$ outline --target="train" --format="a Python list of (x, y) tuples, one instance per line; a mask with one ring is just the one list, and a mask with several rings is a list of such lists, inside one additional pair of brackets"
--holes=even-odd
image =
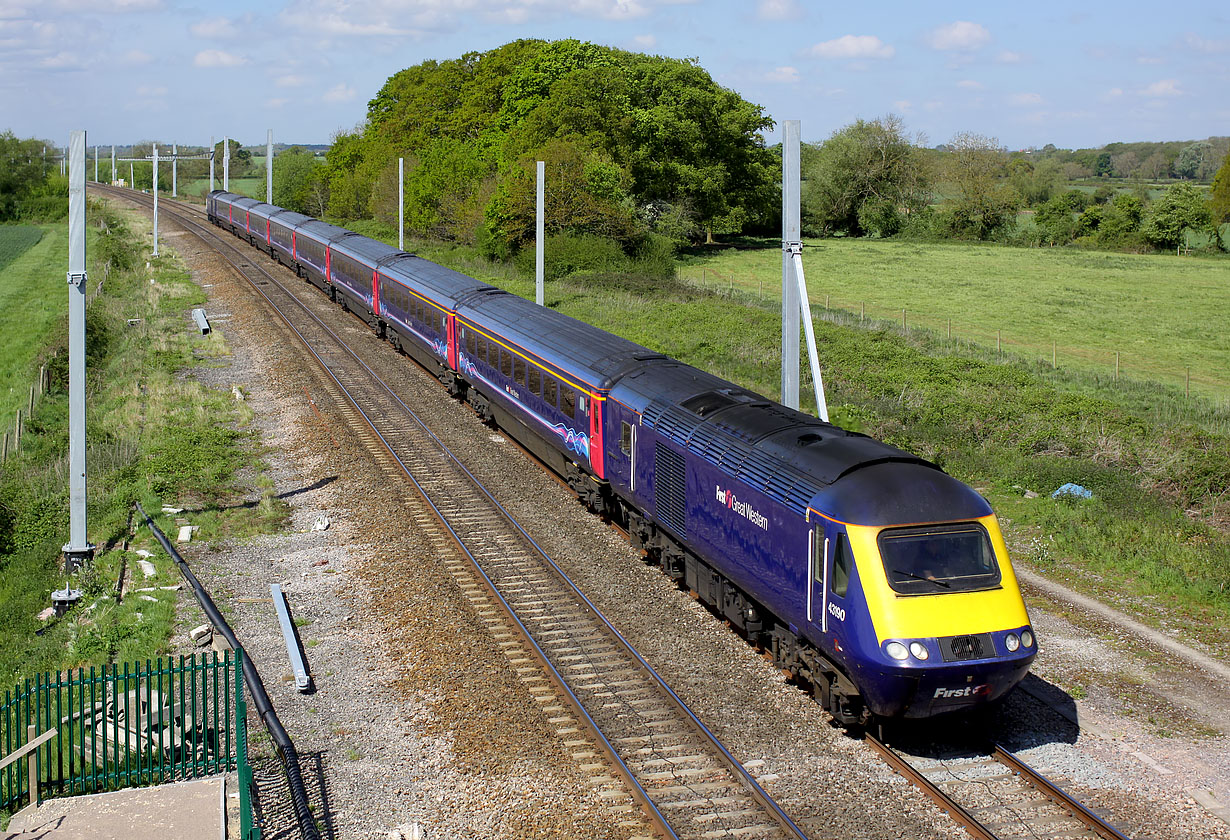
[(296, 272), (432, 374), (456, 397), (469, 403), (482, 420), (497, 425), (563, 478), (585, 507), (625, 528), (632, 545), (813, 693), (838, 723), (856, 728), (878, 720), (925, 718), (994, 706), (1026, 675), (1038, 646), (996, 516), (982, 495), (923, 458), (795, 410), (692, 366), (435, 263), (337, 226), (221, 189), (207, 195), (207, 218)]

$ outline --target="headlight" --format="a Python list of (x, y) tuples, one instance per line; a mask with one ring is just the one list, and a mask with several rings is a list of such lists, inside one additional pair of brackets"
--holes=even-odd
[(1033, 647), (1034, 643), (1034, 637), (1030, 630), (1024, 630), (1021, 634), (1021, 642), (1026, 648)]
[(1005, 638), (1005, 644), (1008, 651), (1013, 652), (1017, 651), (1021, 643), (1021, 639), (1014, 633), (1008, 633)]
[(897, 641), (890, 641), (885, 646), (885, 652), (892, 658), (898, 660), (904, 660), (908, 658), (909, 653), (905, 645)]
[(910, 653), (916, 658), (920, 660), (926, 660), (929, 655), (927, 648), (920, 642), (915, 641), (910, 643), (909, 648)]

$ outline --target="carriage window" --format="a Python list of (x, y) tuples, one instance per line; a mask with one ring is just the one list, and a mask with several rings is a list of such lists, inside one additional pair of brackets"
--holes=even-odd
[(574, 416), (576, 407), (576, 393), (570, 386), (562, 386), (560, 396), (560, 409), (568, 416)]
[(543, 395), (546, 402), (553, 406), (557, 404), (557, 381), (553, 378), (549, 376), (544, 378), (544, 390)]
[(957, 525), (888, 529), (879, 533), (878, 544), (889, 583), (893, 590), (903, 595), (928, 594), (991, 588), (1000, 584), (1001, 574), (990, 539), (985, 529), (978, 522)]
[(585, 395), (578, 395), (577, 405), (580, 415), (584, 415), (586, 413), (587, 399)]
[(520, 384), (524, 384), (526, 380), (526, 370), (525, 361), (519, 357), (514, 357), (513, 379)]
[(462, 330), (463, 337), (465, 338), (467, 351), (472, 358), (476, 353), (476, 338), (472, 330), (463, 327)]
[(621, 427), (620, 444), (620, 448), (623, 453), (630, 455), (632, 446), (632, 427), (630, 423), (626, 422), (622, 422)]
[(528, 373), (528, 389), (537, 396), (541, 391), (542, 378), (540, 369), (535, 366), (530, 366)]
[(833, 573), (830, 580), (830, 591), (840, 597), (846, 597), (851, 570), (854, 564), (852, 553), (847, 536), (847, 534), (838, 534), (834, 551), (834, 562)]
[(512, 355), (507, 349), (500, 349), (500, 370), (503, 375), (511, 378), (513, 365), (512, 364)]

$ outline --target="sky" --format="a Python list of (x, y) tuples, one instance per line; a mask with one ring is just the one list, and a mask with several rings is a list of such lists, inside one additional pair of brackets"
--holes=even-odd
[[(1097, 147), (1115, 141), (1200, 139), (1230, 133), (1230, 1), (1180, 0), (1169, 2), (929, 2), (825, 3), (807, 0), (271, 0), (259, 5), (222, 0), (203, 5), (163, 0), (0, 0), (0, 129), (66, 144), (71, 129), (86, 128), (88, 144), (124, 144), (145, 140), (201, 145), (227, 134), (246, 144), (262, 144), (271, 128), (277, 143), (327, 143), (335, 132), (362, 123), (368, 102), (392, 73), (429, 59), (444, 60), (523, 38), (572, 38), (676, 58), (695, 58), (720, 83), (760, 106), (773, 120), (799, 119), (804, 141), (818, 142), (855, 120), (897, 114), (909, 133), (934, 146), (964, 131), (992, 137), (1009, 149)], [(770, 145), (781, 138), (776, 128), (765, 136)]]

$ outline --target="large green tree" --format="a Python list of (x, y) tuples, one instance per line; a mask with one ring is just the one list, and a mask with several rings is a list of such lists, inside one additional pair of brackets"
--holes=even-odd
[(1212, 219), (1208, 205), (1200, 190), (1190, 184), (1178, 183), (1169, 187), (1162, 197), (1153, 203), (1140, 228), (1142, 234), (1148, 242), (1158, 248), (1173, 249), (1182, 243), (1186, 231), (1211, 232)]
[(947, 158), (945, 162), (945, 176), (952, 192), (944, 208), (951, 234), (986, 240), (1014, 220), (1021, 203), (1020, 196), (1006, 179), (1007, 154), (996, 139), (966, 132), (957, 134), (947, 145)]
[(809, 151), (805, 158), (802, 204), (807, 227), (823, 236), (839, 232), (851, 235), (876, 234), (889, 237), (901, 229), (910, 215), (924, 208), (930, 199), (929, 179), (923, 157), (906, 133), (899, 116), (889, 115), (869, 122), (860, 120), (837, 131), (817, 149)]
[(1230, 152), (1227, 152), (1221, 163), (1220, 167), (1214, 177), (1210, 198), (1210, 209), (1214, 223), (1219, 225), (1230, 222)]

